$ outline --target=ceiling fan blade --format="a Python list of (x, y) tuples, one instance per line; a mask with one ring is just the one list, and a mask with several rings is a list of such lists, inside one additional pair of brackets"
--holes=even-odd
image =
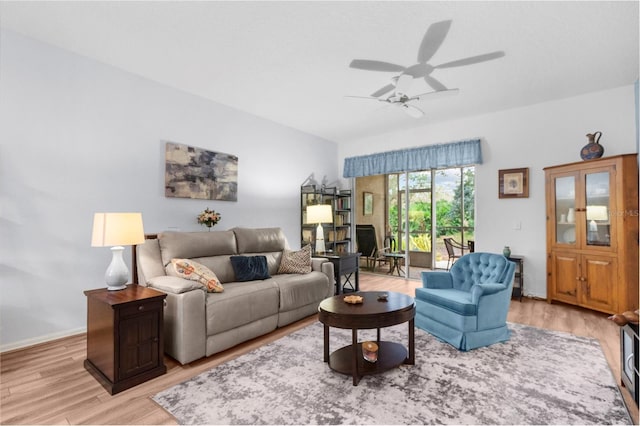
[(410, 86), (413, 79), (413, 77), (409, 75), (405, 74), (401, 74), (396, 81), (395, 90), (396, 95), (406, 94)]
[(452, 22), (450, 19), (432, 24), (426, 32), (424, 36), (418, 51), (417, 60), (420, 63), (426, 63), (437, 51), (443, 42), (450, 28)]
[(433, 77), (427, 74), (424, 78), (427, 84), (432, 87), (435, 91), (444, 91), (449, 90), (443, 84)]
[(352, 68), (375, 71), (392, 72), (401, 72), (405, 70), (405, 67), (395, 64), (381, 61), (371, 60), (353, 59), (349, 66)]
[(420, 118), (424, 116), (424, 112), (415, 106), (404, 103), (403, 102), (402, 107), (406, 113), (410, 116), (414, 118)]
[(389, 84), (374, 92), (375, 93), (371, 94), (371, 97), (377, 98), (393, 90), (394, 90), (395, 86), (393, 84)]
[(426, 98), (435, 99), (448, 96), (455, 95), (459, 94), (459, 89), (449, 89), (438, 91), (429, 92), (413, 96), (407, 100), (409, 101), (416, 100), (422, 100)]
[(346, 98), (366, 99), (369, 100), (377, 100), (375, 101), (381, 100), (376, 97), (361, 96), (345, 95)]
[(502, 50), (490, 53), (471, 57), (449, 62), (435, 66), (434, 68), (446, 68), (462, 66), (469, 65), (477, 63), (491, 60), (499, 58), (505, 56), (505, 54)]

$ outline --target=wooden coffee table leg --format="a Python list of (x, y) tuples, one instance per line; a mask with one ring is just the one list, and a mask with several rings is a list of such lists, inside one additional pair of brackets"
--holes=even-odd
[(352, 345), (353, 355), (352, 364), (353, 382), (353, 386), (357, 386), (359, 381), (358, 366), (358, 348), (357, 329), (353, 328), (352, 331)]
[(324, 326), (324, 362), (329, 362), (329, 326), (325, 325)]
[(405, 364), (414, 365), (415, 363), (415, 340), (414, 317), (408, 321), (408, 325), (409, 329), (408, 331), (409, 337), (408, 357)]

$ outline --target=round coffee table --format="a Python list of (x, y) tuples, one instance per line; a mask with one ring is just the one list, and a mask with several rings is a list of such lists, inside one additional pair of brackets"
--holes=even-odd
[[(390, 292), (357, 292), (352, 294), (363, 296), (363, 304), (349, 304), (343, 300), (346, 295), (339, 295), (325, 299), (319, 304), (319, 321), (324, 324), (324, 362), (328, 362), (331, 369), (344, 374), (352, 375), (355, 387), (363, 376), (380, 373), (403, 364), (415, 364), (414, 329), (415, 304), (413, 298), (402, 293)], [(378, 360), (374, 363), (364, 360), (362, 353), (362, 344), (358, 343), (357, 330), (362, 329), (373, 329), (377, 328)], [(408, 322), (408, 349), (398, 343), (385, 341), (381, 341), (379, 329), (395, 325)], [(330, 354), (329, 345), (329, 327), (352, 329), (352, 344), (339, 349)], [(378, 296), (383, 293), (388, 295), (386, 302), (379, 300)]]

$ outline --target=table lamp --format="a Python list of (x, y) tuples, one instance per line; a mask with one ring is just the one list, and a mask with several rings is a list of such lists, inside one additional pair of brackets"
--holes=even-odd
[(588, 225), (588, 234), (587, 238), (589, 242), (597, 241), (599, 240), (598, 231), (598, 225), (596, 221), (604, 221), (608, 219), (607, 206), (601, 205), (588, 205), (586, 208), (586, 218), (590, 221)]
[(306, 212), (307, 214), (306, 223), (317, 223), (316, 234), (315, 253), (325, 253), (324, 234), (322, 223), (332, 223), (333, 221), (332, 207), (328, 204), (319, 204), (317, 205), (313, 205), (307, 206)]
[(142, 218), (141, 213), (95, 213), (93, 224), (92, 240), (91, 247), (100, 247), (111, 246), (112, 256), (111, 262), (105, 273), (105, 278), (108, 290), (121, 290), (126, 288), (126, 284), (129, 280), (129, 271), (123, 259), (124, 245), (132, 245), (139, 244), (144, 242), (144, 235)]

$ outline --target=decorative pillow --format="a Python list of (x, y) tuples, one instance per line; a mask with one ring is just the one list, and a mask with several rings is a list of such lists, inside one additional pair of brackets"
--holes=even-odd
[(312, 272), (311, 249), (311, 245), (309, 244), (303, 247), (298, 251), (284, 250), (277, 274), (285, 274), (289, 273), (294, 274), (304, 274)]
[(177, 276), (197, 282), (204, 286), (208, 292), (218, 293), (223, 291), (224, 289), (215, 273), (203, 265), (188, 259), (172, 259), (171, 263)]
[(270, 278), (266, 257), (267, 256), (231, 256), (230, 260), (236, 277), (236, 281), (244, 281), (261, 280)]

